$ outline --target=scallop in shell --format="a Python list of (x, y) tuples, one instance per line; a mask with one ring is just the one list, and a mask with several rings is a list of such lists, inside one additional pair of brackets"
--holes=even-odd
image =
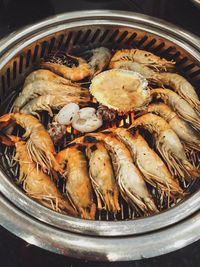
[(108, 107), (122, 112), (135, 111), (140, 110), (145, 108), (150, 101), (150, 91), (148, 87), (148, 82), (143, 76), (136, 72), (126, 70), (118, 69), (113, 69), (111, 70), (105, 71), (99, 74), (93, 78), (90, 86), (90, 90), (91, 94), (95, 97), (97, 101), (104, 105)]

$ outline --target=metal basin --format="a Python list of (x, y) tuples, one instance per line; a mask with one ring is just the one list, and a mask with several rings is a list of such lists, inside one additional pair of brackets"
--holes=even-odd
[[(200, 235), (199, 227), (200, 223), (200, 197), (199, 184), (195, 183), (191, 187), (191, 194), (174, 207), (151, 217), (135, 219), (131, 218), (126, 214), (122, 214), (118, 221), (109, 219), (102, 221), (99, 215), (99, 220), (91, 221), (75, 218), (54, 212), (40, 205), (25, 195), (13, 182), (13, 178), (16, 174), (12, 167), (12, 162), (7, 159), (8, 151), (2, 150), (2, 156), (0, 162), (0, 188), (1, 192), (0, 203), (1, 225), (28, 242), (51, 251), (69, 256), (95, 260), (121, 261), (141, 259), (163, 254), (175, 250), (199, 239)], [(78, 12), (68, 13), (53, 17), (14, 33), (1, 41), (0, 46), (0, 93), (1, 101), (0, 108), (1, 112), (5, 112), (16, 95), (25, 77), (45, 55), (52, 51), (64, 49), (70, 52), (75, 52), (86, 47), (95, 47), (103, 45), (113, 48), (118, 48), (135, 46), (155, 53), (166, 58), (176, 60), (178, 68), (195, 86), (200, 85), (200, 43), (199, 39), (175, 26), (154, 18), (134, 13), (107, 11)]]

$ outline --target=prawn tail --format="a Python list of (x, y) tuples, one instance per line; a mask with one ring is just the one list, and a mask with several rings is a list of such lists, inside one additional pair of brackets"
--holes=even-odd
[(79, 208), (79, 212), (80, 212), (82, 218), (85, 219), (90, 219), (94, 220), (95, 219), (96, 209), (96, 205), (95, 203), (91, 203), (93, 204), (89, 207), (85, 208)]

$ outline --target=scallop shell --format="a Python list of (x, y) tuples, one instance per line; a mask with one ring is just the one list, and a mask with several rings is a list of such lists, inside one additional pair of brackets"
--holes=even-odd
[(148, 82), (143, 76), (136, 72), (126, 70), (116, 69), (105, 71), (99, 74), (93, 78), (90, 86), (90, 90), (91, 94), (95, 97), (97, 101), (106, 106), (121, 112), (125, 112), (141, 110), (145, 108), (149, 104), (150, 100), (150, 91), (148, 87)]

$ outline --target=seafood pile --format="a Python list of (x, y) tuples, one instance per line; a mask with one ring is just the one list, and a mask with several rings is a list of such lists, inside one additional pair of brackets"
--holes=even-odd
[[(45, 206), (56, 211), (83, 218), (94, 220), (98, 210), (105, 210), (112, 214), (118, 214), (121, 210), (122, 201), (135, 211), (136, 217), (152, 215), (172, 206), (185, 197), (187, 189), (193, 181), (200, 178), (199, 158), (200, 146), (200, 101), (194, 87), (183, 77), (176, 72), (176, 62), (161, 58), (149, 52), (137, 49), (124, 49), (112, 52), (108, 48), (100, 47), (85, 52), (78, 56), (58, 53), (50, 56), (42, 61), (36, 70), (28, 75), (20, 92), (13, 104), (11, 112), (0, 117), (0, 142), (6, 146), (13, 146), (15, 150), (14, 160), (18, 163), (19, 171), (17, 182), (23, 189), (27, 195)], [(23, 134), (14, 135), (16, 125), (23, 129)], [(58, 185), (61, 180), (65, 190), (60, 190)]]

